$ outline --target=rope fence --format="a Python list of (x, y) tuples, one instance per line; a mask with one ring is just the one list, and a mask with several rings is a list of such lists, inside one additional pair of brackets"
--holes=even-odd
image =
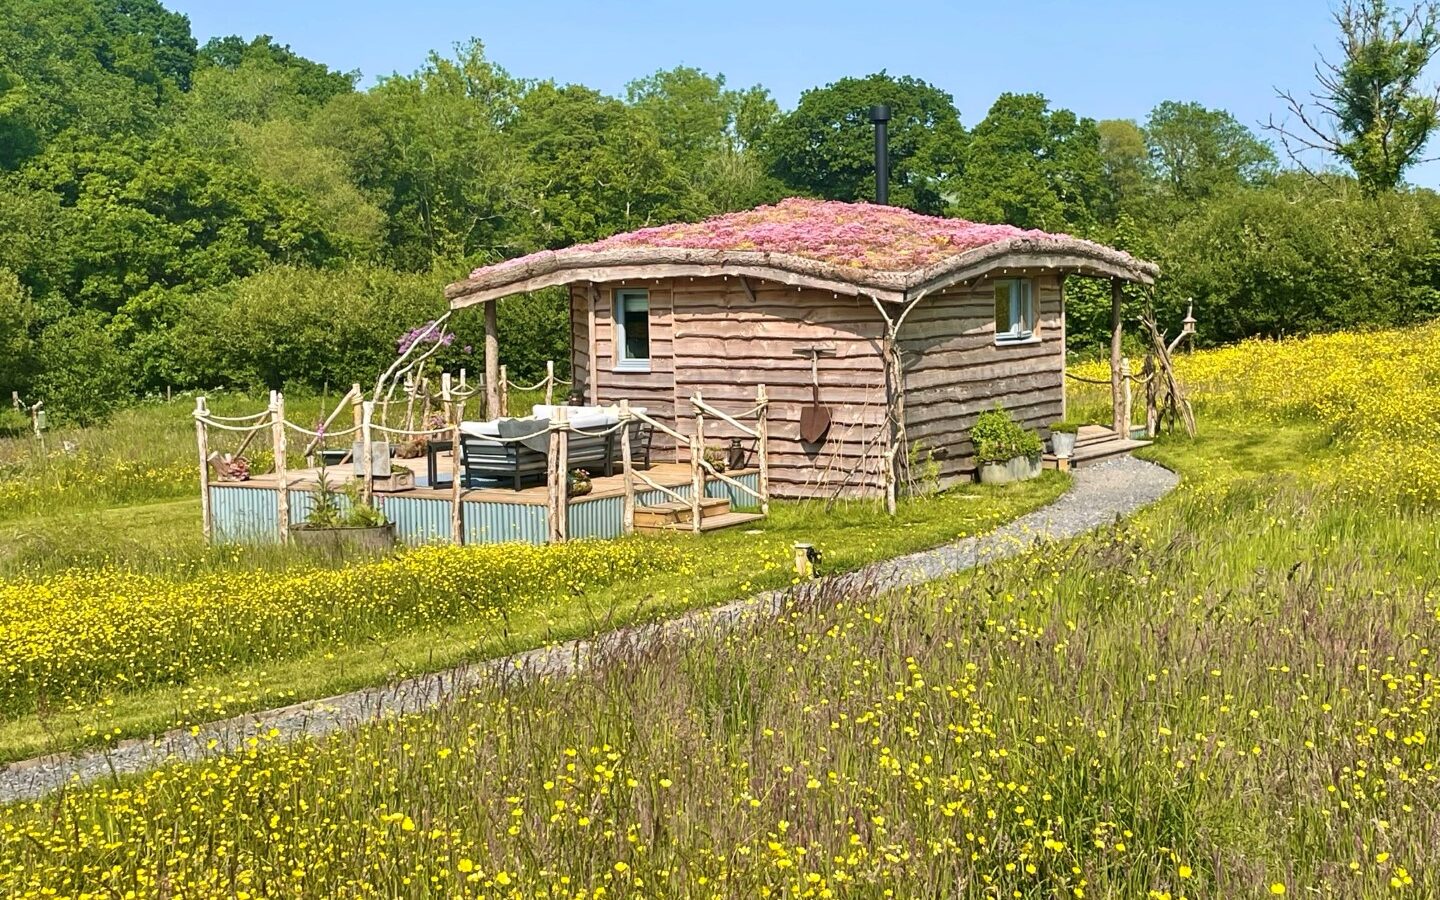
[[(618, 436), (623, 478), (622, 532), (628, 534), (635, 530), (635, 510), (641, 485), (690, 506), (690, 527), (701, 532), (707, 477), (756, 499), (764, 515), (769, 513), (768, 432), (769, 401), (764, 385), (759, 386), (754, 405), (741, 412), (727, 413), (702, 400), (697, 392), (691, 399), (696, 431), (691, 436), (632, 407), (624, 399), (615, 407), (615, 422), (601, 426), (576, 427), (566, 406), (557, 406), (545, 426), (517, 436), (483, 435), (485, 443), (503, 446), (527, 445), (545, 435), (548, 536), (551, 541), (568, 540), (569, 478), (569, 443), (572, 435), (590, 440)], [(464, 480), (462, 412), (464, 396), (452, 386), (448, 372), (442, 376), (441, 404), (445, 423), (427, 428), (391, 425), (375, 419), (378, 404), (373, 400), (361, 400), (357, 385), (345, 395), (330, 416), (316, 428), (308, 428), (285, 417), (285, 395), (273, 390), (267, 410), (247, 416), (218, 416), (209, 410), (206, 397), (197, 397), (194, 413), (201, 492), (202, 529), (207, 543), (214, 539), (214, 519), (210, 494), (212, 466), (225, 478), (230, 464), (241, 456), (251, 440), (268, 426), (271, 430), (278, 534), (282, 543), (288, 542), (290, 533), (289, 491), (294, 483), (289, 476), (287, 435), (292, 432), (311, 438), (303, 455), (308, 459), (324, 440), (358, 436), (364, 503), (372, 502), (377, 478), (390, 478), (390, 468), (377, 475), (373, 449), (380, 438), (433, 439), (450, 436), (453, 471), (451, 483), (451, 538), (463, 544), (462, 484)], [(687, 447), (691, 472), (690, 497), (636, 470), (631, 449), (632, 433), (639, 424), (671, 436), (680, 446)], [(724, 473), (705, 456), (706, 415), (755, 440), (759, 467), (758, 489)], [(219, 459), (210, 450), (211, 431), (246, 435), (238, 451)], [(355, 424), (339, 429), (329, 427), (347, 404), (355, 408)], [(539, 384), (551, 390), (561, 382), (552, 373)]]

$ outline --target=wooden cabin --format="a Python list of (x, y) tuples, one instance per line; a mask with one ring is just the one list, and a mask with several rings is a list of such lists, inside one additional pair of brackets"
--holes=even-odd
[[(512, 294), (565, 285), (570, 295), (573, 379), (591, 405), (629, 400), (683, 433), (692, 434), (693, 396), (725, 411), (754, 407), (759, 384), (769, 395), (771, 493), (780, 497), (890, 495), (919, 479), (918, 458), (943, 486), (971, 477), (976, 467), (969, 431), (979, 413), (999, 405), (1041, 433), (1065, 413), (1065, 283), (1072, 276), (1110, 279), (1117, 305), (1122, 283), (1153, 284), (1158, 268), (1112, 248), (1062, 235), (920, 215), (898, 207), (794, 199), (688, 224), (649, 228), (558, 251), (546, 251), (481, 268), (446, 290), (452, 307), (485, 306), (487, 384), (496, 385), (495, 304)], [(802, 437), (802, 416), (816, 402), (830, 411), (830, 428), (814, 442)], [(655, 458), (682, 461), (688, 449), (658, 435)], [(717, 427), (705, 433), (706, 445), (726, 444), (727, 433)]]

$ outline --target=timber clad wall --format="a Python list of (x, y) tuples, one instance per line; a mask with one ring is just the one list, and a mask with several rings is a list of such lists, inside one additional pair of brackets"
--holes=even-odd
[[(753, 300), (740, 279), (720, 277), (597, 285), (597, 361), (599, 402), (614, 403), (625, 397), (684, 434), (693, 434), (695, 425), (690, 398), (698, 390), (706, 402), (732, 415), (753, 409), (758, 384), (765, 383), (770, 399), (770, 453), (772, 494), (783, 497), (873, 494), (879, 490), (882, 447), (878, 440), (885, 413), (884, 373), (881, 352), (883, 326), (871, 301), (752, 280)], [(614, 372), (612, 289), (645, 288), (650, 292), (651, 373)], [(811, 370), (809, 354), (796, 353), (812, 346), (835, 352), (818, 360), (821, 403), (832, 409), (832, 425), (826, 440), (814, 448), (799, 441), (799, 414), (811, 402)], [(588, 285), (572, 288), (572, 360), (579, 384), (587, 378)], [(706, 445), (723, 448), (738, 431), (713, 417), (706, 417)], [(656, 433), (655, 459), (677, 459), (683, 456), (668, 436)]]
[[(694, 423), (688, 399), (698, 391), (710, 405), (731, 413), (753, 408), (758, 384), (765, 383), (770, 400), (770, 465), (772, 494), (782, 497), (876, 494), (884, 446), (878, 440), (885, 417), (884, 373), (881, 352), (883, 332), (880, 316), (869, 300), (751, 280), (752, 299), (740, 278), (677, 280), (673, 291), (677, 402), (682, 414), (681, 431), (693, 435)], [(818, 360), (819, 399), (832, 413), (831, 429), (820, 445), (805, 445), (798, 436), (801, 411), (813, 401), (810, 347), (834, 352)], [(706, 419), (706, 443), (723, 446), (737, 431), (712, 418)]]
[(969, 432), (979, 414), (999, 403), (1028, 428), (1042, 430), (1063, 415), (1064, 374), (1064, 327), (1061, 276), (1048, 274), (1036, 277), (1037, 341), (999, 346), (994, 341), (995, 308), (993, 282), (987, 279), (970, 286), (956, 286), (922, 300), (907, 318), (899, 334), (904, 363), (906, 440), (934, 454), (943, 486), (972, 476), (975, 466)]
[[(684, 434), (694, 434), (694, 415), (689, 399), (697, 390), (708, 403), (733, 415), (753, 408), (757, 385), (764, 383), (770, 396), (771, 492), (779, 497), (881, 494), (886, 404), (882, 319), (870, 300), (752, 280), (749, 292), (739, 277), (696, 278), (605, 283), (596, 286), (596, 375), (599, 401), (606, 405), (626, 398)], [(909, 314), (900, 335), (905, 374), (906, 451), (916, 442), (935, 456), (943, 486), (971, 477), (975, 467), (968, 432), (979, 413), (1000, 403), (1028, 427), (1040, 429), (1062, 416), (1064, 340), (1060, 276), (1049, 274), (1036, 278), (1037, 341), (1011, 345), (995, 345), (993, 282), (951, 288), (923, 299)], [(649, 290), (651, 372), (616, 372), (614, 367), (612, 291), (623, 287)], [(832, 426), (824, 443), (812, 447), (799, 441), (800, 412), (811, 403), (811, 367), (807, 349), (815, 346), (834, 353), (818, 359), (820, 402), (832, 411)], [(588, 284), (572, 286), (572, 363), (577, 385), (588, 384)], [(706, 445), (721, 448), (739, 432), (712, 417), (706, 417)], [(653, 457), (657, 460), (684, 459), (669, 436), (656, 433)]]

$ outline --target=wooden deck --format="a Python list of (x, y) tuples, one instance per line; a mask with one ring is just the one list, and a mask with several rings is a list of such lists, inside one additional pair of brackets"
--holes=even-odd
[[(400, 496), (421, 499), (450, 499), (454, 464), (453, 456), (448, 452), (437, 456), (437, 473), (442, 484), (436, 488), (423, 484), (426, 477), (426, 462), (425, 458), (393, 460), (414, 472), (417, 486), (413, 489), (395, 493), (377, 492), (381, 496)], [(514, 504), (547, 504), (547, 486), (542, 483), (518, 491), (502, 486), (462, 489), (462, 500)], [(692, 472), (689, 463), (655, 463), (648, 468), (635, 471), (668, 488), (687, 487), (692, 483)], [(592, 475), (592, 492), (583, 499), (624, 496), (624, 475), (618, 471), (612, 476)], [(292, 490), (315, 491), (321, 476), (320, 468), (302, 468), (288, 471), (286, 480)], [(279, 479), (271, 472), (241, 482), (215, 481), (217, 486), (276, 490)], [(327, 476), (332, 487), (338, 489), (355, 477), (351, 463), (329, 467)], [(637, 491), (651, 490), (636, 474)], [(754, 468), (728, 473), (733, 476), (754, 473)]]

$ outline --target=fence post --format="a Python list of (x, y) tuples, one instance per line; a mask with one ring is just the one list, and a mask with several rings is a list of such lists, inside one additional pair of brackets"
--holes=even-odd
[(628, 399), (622, 398), (619, 402), (620, 442), (624, 488), (622, 507), (622, 528), (624, 535), (634, 533), (636, 500), (630, 436), (632, 416)]
[(499, 412), (497, 417), (509, 416), (509, 390), (508, 367), (504, 365), (499, 366), (498, 384)]
[(697, 388), (692, 397), (692, 403), (695, 413), (695, 435), (691, 450), (693, 460), (692, 479), (692, 531), (698, 534), (701, 530), (702, 503), (705, 493), (705, 471), (703, 466), (705, 447), (705, 432), (701, 393)]
[(547, 405), (553, 405), (555, 393), (555, 381), (554, 360), (547, 360), (546, 365), (546, 386), (545, 401)]
[(205, 544), (210, 545), (213, 539), (213, 529), (209, 469), (208, 431), (204, 418), (208, 414), (207, 401), (203, 395), (196, 398), (196, 407), (194, 413), (199, 464), (199, 478), (201, 498), (202, 533)]
[(1124, 429), (1117, 435), (1122, 439), (1129, 439), (1133, 418), (1133, 385), (1131, 367), (1129, 357), (1121, 359), (1120, 367), (1121, 379), (1123, 383), (1123, 403), (1120, 418)]
[(362, 496), (367, 505), (373, 501), (373, 442), (372, 427), (375, 402), (367, 399), (361, 403), (361, 425), (362, 475), (363, 479)]
[(763, 514), (768, 516), (770, 494), (768, 452), (768, 396), (766, 387), (763, 383), (757, 386), (757, 444), (758, 454), (760, 507)]
[(447, 372), (442, 374), (442, 399), (449, 428), (452, 447), (452, 478), (450, 504), (450, 535), (452, 543), (459, 545), (464, 544), (462, 506), (462, 439), (459, 410), (453, 398), (451, 375)]
[(285, 420), (285, 409), (283, 393), (272, 390), (270, 410), (272, 421), (272, 445), (274, 460), (274, 471), (277, 483), (277, 525), (279, 542), (283, 545), (289, 543), (290, 531), (290, 511), (289, 506), (287, 461), (288, 447)]

